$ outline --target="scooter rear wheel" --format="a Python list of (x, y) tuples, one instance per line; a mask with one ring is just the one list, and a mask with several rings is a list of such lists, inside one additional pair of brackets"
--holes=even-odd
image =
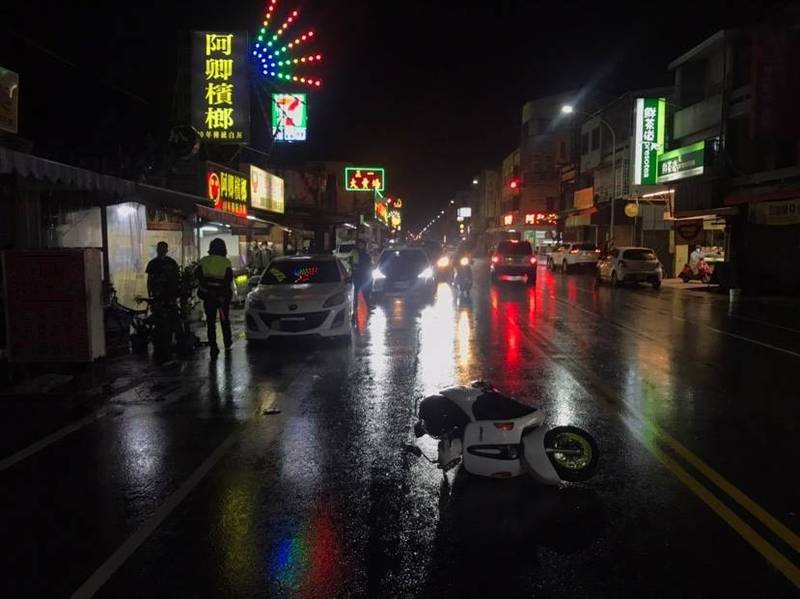
[(597, 444), (589, 434), (581, 429), (573, 426), (563, 426), (553, 428), (546, 433), (544, 439), (545, 450), (554, 468), (561, 479), (570, 482), (580, 482), (591, 478), (595, 473), (597, 466), (599, 454)]

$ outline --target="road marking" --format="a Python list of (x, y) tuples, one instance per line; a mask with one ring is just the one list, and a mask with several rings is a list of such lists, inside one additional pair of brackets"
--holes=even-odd
[[(754, 344), (795, 357), (800, 358), (800, 352), (796, 352), (788, 349), (773, 345), (734, 333), (720, 329), (704, 323), (690, 320), (679, 316), (671, 315), (671, 318), (697, 326), (701, 326), (711, 330), (719, 334), (729, 336), (736, 339)], [(609, 318), (604, 314), (567, 301), (554, 295), (549, 295), (549, 298), (568, 307), (577, 309), (581, 311), (601, 318), (605, 321), (618, 327), (629, 331), (653, 342), (657, 342), (654, 338), (631, 327), (620, 323)]]
[(642, 444), (679, 480), (775, 567), (790, 581), (800, 589), (800, 569), (768, 542), (734, 512), (673, 459), (661, 450), (653, 440), (649, 439), (623, 416), (622, 422)]
[[(668, 311), (660, 312), (676, 320), (696, 326), (701, 326), (722, 335), (726, 335), (739, 340), (751, 343), (800, 358), (800, 353), (728, 331), (714, 327), (706, 323), (695, 321), (673, 314)], [(601, 312), (597, 312), (583, 307), (578, 304), (572, 304), (554, 295), (549, 295), (550, 298), (560, 303), (600, 317), (612, 324), (627, 330), (633, 331), (645, 338), (650, 339), (646, 334), (642, 333), (608, 318)], [(800, 333), (800, 330), (773, 324), (768, 322), (736, 315), (732, 314), (733, 317), (739, 318), (772, 327), (789, 331)], [(628, 303), (627, 306), (634, 306), (645, 310), (649, 309), (647, 307), (637, 303), (633, 304)], [(575, 287), (586, 293), (593, 293), (591, 290), (583, 287)]]
[(125, 562), (150, 536), (158, 527), (207, 475), (226, 453), (239, 436), (240, 429), (236, 428), (210, 455), (153, 514), (145, 521), (72, 595), (72, 599), (87, 599), (94, 596), (102, 587)]
[(800, 552), (800, 538), (794, 533), (726, 479), (661, 428), (654, 424), (650, 424), (658, 438), (671, 447), (678, 454), (719, 488), (750, 513), (797, 552)]
[[(668, 434), (657, 426), (648, 422), (636, 409), (624, 402), (593, 373), (582, 366), (570, 355), (565, 356), (588, 382), (620, 408), (619, 417), (625, 425), (644, 446), (688, 488), (796, 586), (800, 589), (800, 570), (784, 555), (760, 535), (707, 489), (695, 478), (632, 425), (629, 418), (620, 410), (625, 410), (645, 426), (652, 437), (671, 447), (688, 462), (715, 484), (725, 494), (743, 507), (795, 550), (798, 546), (798, 539), (796, 535), (760, 506)], [(508, 323), (518, 329), (529, 347), (550, 360), (550, 354), (542, 348), (551, 345), (556, 346), (536, 332), (526, 332), (512, 318), (507, 317)], [(551, 360), (553, 363), (565, 369), (570, 376), (591, 394), (585, 383), (563, 365), (564, 360)]]
[(93, 413), (58, 430), (33, 443), (21, 450), (7, 457), (0, 461), (0, 472), (1, 472), (30, 457), (70, 434), (94, 422), (106, 415), (105, 409)]

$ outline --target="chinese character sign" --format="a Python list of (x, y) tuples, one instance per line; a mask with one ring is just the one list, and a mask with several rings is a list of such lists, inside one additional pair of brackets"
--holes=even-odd
[(253, 165), (250, 165), (250, 190), (251, 206), (254, 208), (284, 214), (284, 183), (283, 179)]
[(346, 191), (375, 191), (382, 192), (385, 188), (385, 172), (383, 168), (369, 167), (347, 167), (345, 170), (345, 187)]
[(248, 203), (250, 183), (246, 175), (207, 161), (206, 174), (207, 197), (214, 202), (214, 208), (240, 216), (248, 216)]
[(303, 93), (290, 94), (282, 93), (272, 93), (272, 131), (274, 140), (278, 142), (290, 142), (305, 141), (307, 137), (308, 116), (307, 105), (307, 94)]
[(657, 165), (658, 155), (664, 151), (664, 139), (666, 108), (666, 100), (662, 98), (638, 98), (636, 101), (634, 147), (634, 185), (654, 185), (657, 181)]
[(193, 31), (192, 88), (192, 124), (201, 139), (208, 143), (248, 143), (250, 123), (247, 51), (247, 32), (225, 32)]
[(701, 141), (694, 144), (666, 152), (662, 154), (658, 157), (658, 183), (663, 183), (673, 181), (703, 174), (705, 166), (705, 142)]

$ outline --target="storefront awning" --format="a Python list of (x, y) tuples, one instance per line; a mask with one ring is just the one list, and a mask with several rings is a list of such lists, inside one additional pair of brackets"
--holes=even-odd
[(199, 217), (208, 221), (217, 222), (235, 227), (242, 227), (247, 228), (252, 226), (252, 222), (245, 217), (241, 217), (227, 212), (200, 204), (196, 204), (197, 212)]
[(0, 174), (17, 174), (24, 177), (30, 177), (37, 180), (85, 191), (103, 192), (112, 195), (116, 198), (124, 198), (135, 193), (136, 184), (128, 180), (61, 163), (5, 148), (0, 146)]
[(569, 217), (585, 215), (590, 215), (598, 211), (597, 205), (584, 208), (579, 208), (561, 211), (559, 214), (560, 218), (564, 219)]
[(128, 197), (123, 201), (136, 201), (143, 204), (160, 206), (182, 210), (186, 212), (194, 212), (197, 206), (201, 206), (211, 208), (211, 201), (195, 195), (175, 190), (158, 187), (146, 184), (138, 183), (136, 186), (136, 192), (134, 197)]

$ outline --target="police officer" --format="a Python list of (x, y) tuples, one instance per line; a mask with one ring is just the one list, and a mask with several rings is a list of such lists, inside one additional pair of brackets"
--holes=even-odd
[(349, 259), (351, 267), (352, 279), (354, 287), (353, 306), (353, 320), (355, 321), (358, 305), (359, 292), (363, 292), (366, 296), (369, 290), (368, 285), (370, 281), (371, 271), (371, 259), (366, 250), (366, 245), (364, 240), (359, 239), (350, 254)]
[(233, 274), (231, 261), (227, 257), (227, 249), (224, 240), (216, 238), (211, 241), (207, 255), (200, 260), (196, 272), (199, 283), (198, 296), (203, 300), (207, 326), (208, 343), (211, 349), (211, 357), (215, 357), (220, 353), (216, 340), (216, 320), (219, 313), (225, 350), (230, 351), (232, 344), (232, 337), (230, 319), (230, 306), (232, 295)]

